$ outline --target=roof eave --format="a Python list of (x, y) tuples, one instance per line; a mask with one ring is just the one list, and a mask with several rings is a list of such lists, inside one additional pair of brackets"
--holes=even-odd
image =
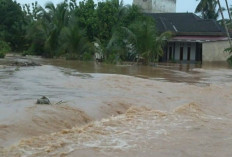
[(226, 36), (226, 33), (222, 32), (174, 32), (172, 33), (176, 36), (190, 36), (188, 35), (195, 36)]

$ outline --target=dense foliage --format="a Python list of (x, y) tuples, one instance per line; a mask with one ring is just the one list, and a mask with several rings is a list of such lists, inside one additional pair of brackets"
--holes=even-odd
[(0, 0), (0, 41), (4, 41), (11, 44), (9, 45), (15, 50), (22, 50), (24, 47), (25, 46), (24, 37), (26, 30), (26, 22), (24, 14), (20, 6), (17, 2), (13, 2), (12, 0)]
[(205, 19), (212, 19), (216, 20), (218, 19), (220, 14), (218, 6), (218, 4), (217, 0), (198, 0), (196, 1), (200, 1), (195, 10), (196, 13), (200, 13), (202, 18)]
[(39, 55), (46, 57), (66, 56), (66, 58), (72, 59), (91, 60), (96, 51), (100, 53), (100, 56), (103, 56), (105, 61), (111, 62), (130, 61), (135, 61), (142, 57), (145, 63), (156, 61), (162, 54), (162, 47), (166, 38), (170, 36), (170, 32), (160, 35), (157, 34), (154, 21), (151, 17), (147, 17), (143, 15), (138, 7), (133, 5), (124, 5), (123, 1), (115, 0), (108, 0), (95, 4), (93, 0), (84, 0), (77, 4), (76, 0), (64, 0), (63, 2), (56, 5), (50, 2), (43, 7), (36, 2), (31, 4), (27, 4), (21, 7), (19, 4), (10, 0), (0, 0), (0, 39), (10, 44), (13, 50), (23, 50), (24, 55), (30, 54)]
[(6, 53), (10, 51), (11, 51), (11, 49), (8, 43), (4, 42), (5, 41), (0, 40), (0, 58), (4, 58)]

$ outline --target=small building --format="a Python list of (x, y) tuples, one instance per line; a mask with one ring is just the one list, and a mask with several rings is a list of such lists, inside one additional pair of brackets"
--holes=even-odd
[(161, 13), (165, 12), (174, 13), (176, 12), (176, 0), (133, 0), (133, 4), (141, 7), (141, 8), (144, 13)]
[(167, 44), (164, 50), (164, 54), (160, 61), (168, 61), (183, 62), (192, 63), (206, 61), (224, 61), (228, 58), (228, 54), (224, 52), (224, 49), (229, 47), (229, 43), (224, 28), (215, 21), (213, 20), (205, 20), (199, 17), (192, 13), (147, 13), (148, 16), (152, 16), (155, 19), (156, 23), (157, 30), (161, 33), (168, 31), (172, 32), (174, 36), (169, 40), (168, 39)]

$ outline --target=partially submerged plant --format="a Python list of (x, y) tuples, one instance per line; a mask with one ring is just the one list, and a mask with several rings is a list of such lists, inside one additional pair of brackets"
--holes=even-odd
[(230, 47), (231, 48), (226, 48), (224, 51), (230, 54), (230, 55), (227, 60), (227, 61), (231, 67), (232, 65), (232, 48)]

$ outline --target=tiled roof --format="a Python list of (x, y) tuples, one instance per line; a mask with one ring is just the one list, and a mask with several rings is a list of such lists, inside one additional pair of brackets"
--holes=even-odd
[(182, 34), (191, 35), (225, 35), (225, 31), (223, 27), (218, 24), (215, 20), (204, 20), (192, 13), (149, 13), (145, 15), (151, 16), (155, 19), (156, 23), (156, 26), (160, 33), (167, 31), (175, 32), (178, 36), (178, 34), (184, 35)]

